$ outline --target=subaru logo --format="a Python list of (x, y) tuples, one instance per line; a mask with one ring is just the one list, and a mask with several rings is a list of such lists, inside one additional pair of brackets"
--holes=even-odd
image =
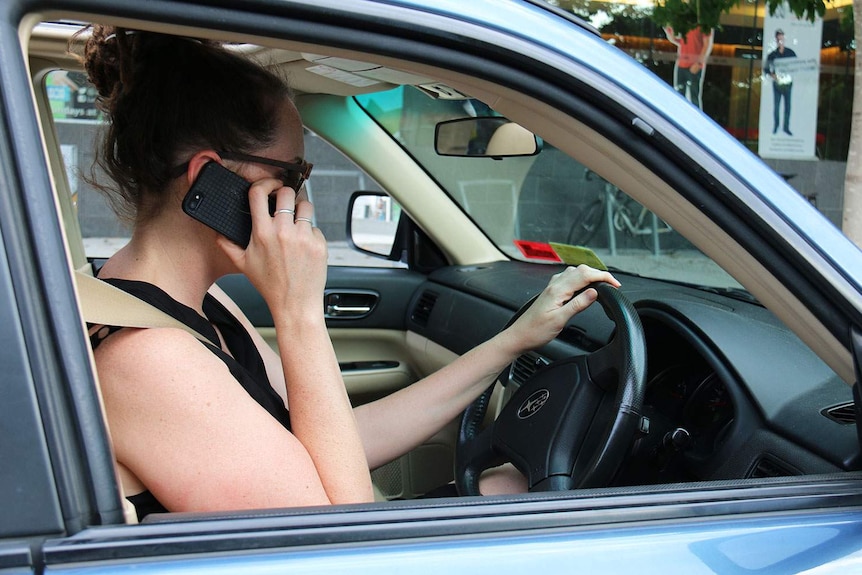
[(526, 419), (536, 414), (548, 401), (550, 394), (547, 389), (540, 389), (529, 396), (519, 407), (517, 413), (518, 418), (522, 419)]

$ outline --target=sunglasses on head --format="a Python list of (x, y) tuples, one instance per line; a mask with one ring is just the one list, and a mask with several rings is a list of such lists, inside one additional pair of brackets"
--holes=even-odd
[[(289, 187), (298, 192), (310, 176), (314, 164), (306, 162), (296, 163), (291, 163), (247, 154), (223, 151), (218, 152), (222, 159), (260, 164), (279, 167), (282, 171), (278, 177), (286, 187)], [(188, 162), (176, 167), (173, 172), (174, 177), (179, 177), (187, 170), (189, 163)]]

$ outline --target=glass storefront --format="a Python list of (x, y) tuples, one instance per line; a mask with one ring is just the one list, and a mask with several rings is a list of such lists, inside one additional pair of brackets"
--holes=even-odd
[(606, 39), (638, 60), (674, 87), (782, 175), (836, 225), (841, 224), (844, 177), (849, 142), (855, 55), (851, 3), (847, 0), (830, 3), (824, 16), (812, 22), (794, 17), (785, 6), (770, 14), (764, 0), (743, 0), (719, 18), (719, 25), (710, 35), (700, 35), (698, 29), (683, 36), (656, 22), (653, 0), (601, 2), (586, 0), (547, 0), (563, 9), (571, 11), (595, 25)]

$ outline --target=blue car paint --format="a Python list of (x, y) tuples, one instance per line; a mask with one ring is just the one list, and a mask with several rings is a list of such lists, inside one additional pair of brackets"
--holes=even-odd
[(823, 512), (781, 517), (742, 518), (731, 517), (700, 523), (560, 531), (524, 535), (379, 544), (285, 551), (206, 558), (183, 558), (130, 563), (124, 562), (46, 570), (50, 573), (77, 575), (137, 574), (144, 575), (167, 573), (196, 574), (241, 573), (251, 575), (282, 573), (350, 573), (354, 575), (378, 575), (382, 572), (398, 571), (415, 575), (434, 575), (462, 573), (529, 574), (538, 571), (580, 574), (633, 573), (640, 575), (673, 575), (779, 573), (810, 572), (820, 574), (862, 572), (862, 513), (829, 513)]

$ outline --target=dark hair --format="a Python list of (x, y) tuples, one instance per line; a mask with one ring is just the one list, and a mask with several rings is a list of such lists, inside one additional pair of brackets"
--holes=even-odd
[[(90, 80), (98, 91), (97, 105), (107, 116), (108, 124), (98, 151), (91, 180), (96, 187), (106, 193), (118, 215), (128, 220), (144, 220), (157, 214), (165, 204), (163, 196), (174, 175), (171, 171), (197, 150), (206, 148), (250, 153), (272, 144), (276, 137), (281, 107), (290, 95), (290, 89), (284, 80), (266, 69), (216, 42), (95, 25), (85, 45), (83, 61)], [(95, 174), (96, 164), (104, 169), (113, 182), (112, 186), (99, 183)]]
[(777, 29), (775, 33), (775, 34), (776, 39), (779, 35), (784, 35), (784, 33), (782, 29)]

